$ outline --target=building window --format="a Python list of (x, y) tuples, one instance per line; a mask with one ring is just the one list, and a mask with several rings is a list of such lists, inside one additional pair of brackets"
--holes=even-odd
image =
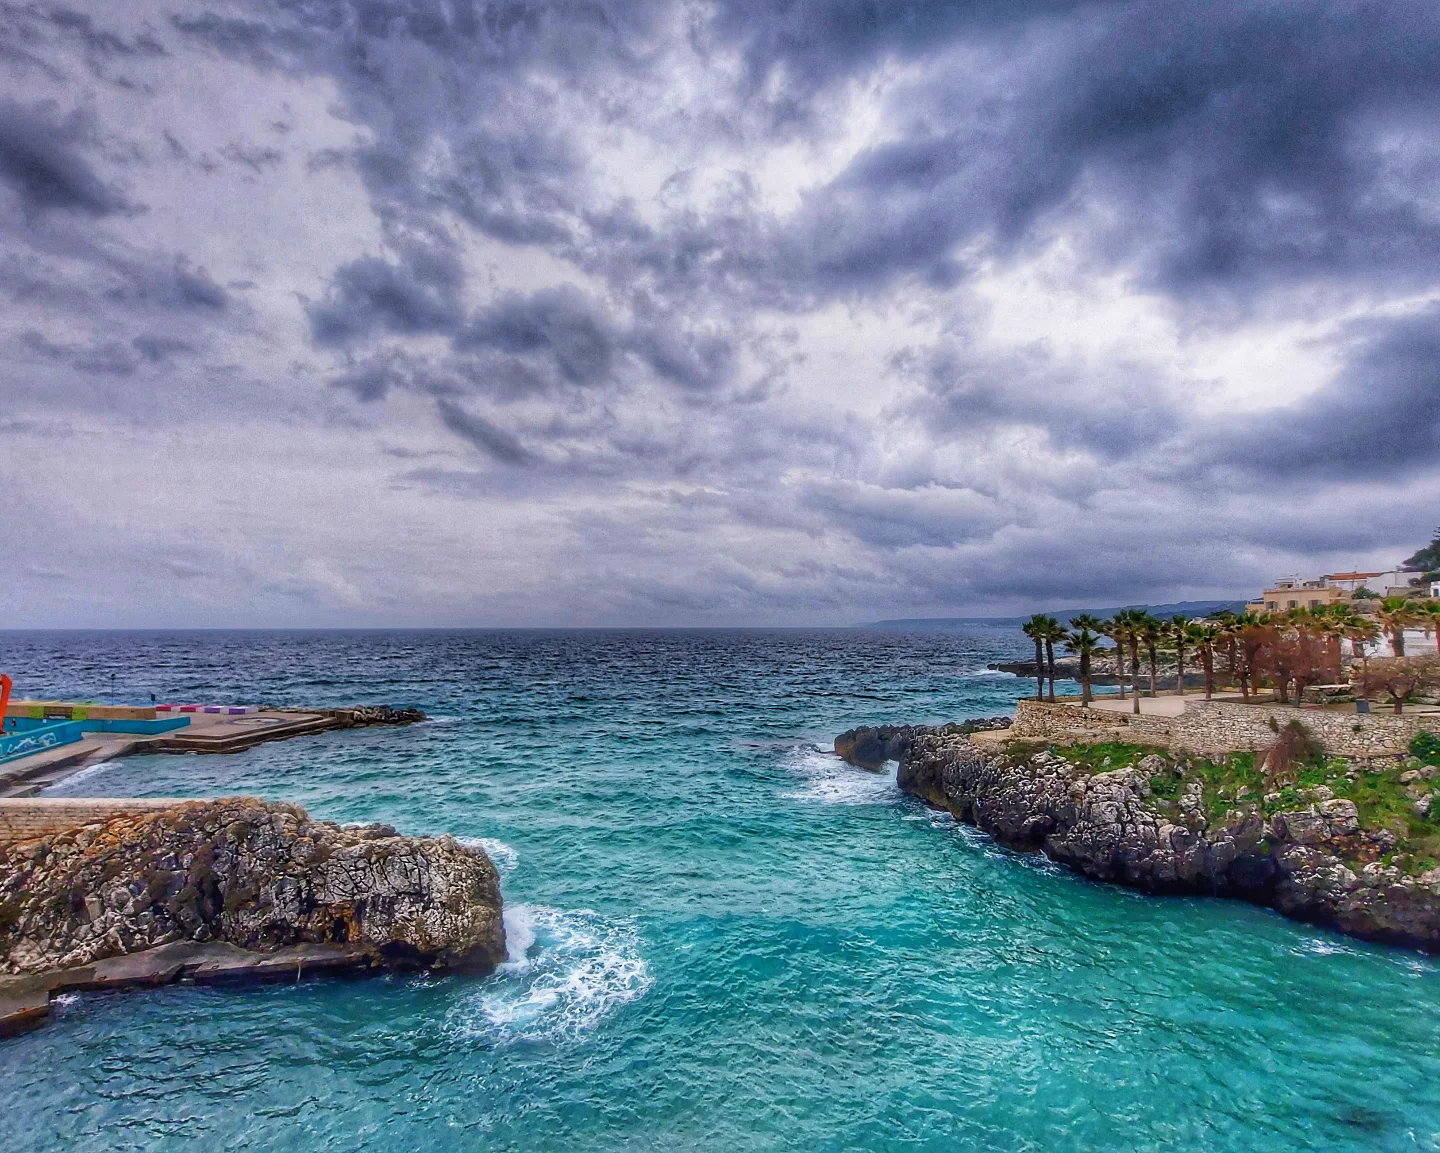
[(1287, 603), (1287, 607), (1293, 609), (1298, 607), (1298, 602), (1295, 600), (1289, 600)]

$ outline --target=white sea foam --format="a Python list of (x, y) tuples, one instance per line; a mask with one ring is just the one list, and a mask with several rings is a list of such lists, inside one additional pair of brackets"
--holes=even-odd
[(835, 755), (812, 746), (796, 751), (786, 759), (786, 766), (805, 779), (805, 787), (783, 793), (784, 798), (839, 804), (860, 805), (891, 804), (903, 797), (896, 782), (895, 767), (887, 764), (884, 770), (876, 772), (852, 766)]
[(109, 760), (104, 760), (89, 765), (72, 775), (66, 778), (51, 789), (46, 791), (48, 795), (61, 795), (65, 789), (84, 782), (98, 774), (112, 765), (115, 761)]
[(1297, 949), (1293, 950), (1297, 954), (1305, 954), (1323, 956), (1342, 955), (1340, 954), (1357, 955), (1357, 950), (1343, 943), (1323, 938), (1306, 938), (1301, 940)]
[(494, 838), (482, 837), (455, 837), (456, 841), (463, 846), (482, 849), (494, 864), (497, 871), (502, 877), (507, 876), (519, 865), (519, 852), (504, 842)]
[(633, 924), (606, 919), (590, 910), (571, 912), (540, 906), (514, 905), (504, 911), (508, 958), (493, 977), (464, 997), (450, 1013), (448, 1027), (457, 1039), (483, 1040), (500, 1045), (523, 1041), (575, 1041), (583, 1039), (613, 1010), (642, 996), (653, 982)]

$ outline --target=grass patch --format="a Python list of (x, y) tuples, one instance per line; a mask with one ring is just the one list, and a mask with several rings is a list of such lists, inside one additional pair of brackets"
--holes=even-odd
[(1081, 772), (1091, 774), (1134, 766), (1153, 753), (1164, 759), (1165, 768), (1149, 777), (1152, 807), (1174, 821), (1180, 818), (1178, 801), (1191, 781), (1201, 782), (1203, 810), (1212, 826), (1223, 823), (1230, 810), (1251, 809), (1268, 818), (1279, 812), (1303, 810), (1318, 799), (1312, 791), (1324, 785), (1334, 797), (1355, 802), (1363, 830), (1389, 829), (1397, 838), (1396, 848), (1383, 859), (1414, 875), (1440, 864), (1440, 799), (1435, 800), (1429, 815), (1421, 817), (1414, 808), (1417, 795), (1440, 790), (1440, 774), (1403, 783), (1400, 776), (1440, 761), (1440, 742), (1423, 750), (1427, 755), (1374, 761), (1367, 772), (1343, 757), (1320, 757), (1293, 766), (1288, 780), (1267, 794), (1261, 754), (1236, 751), (1222, 758), (1177, 759), (1162, 748), (1116, 742), (1065, 745), (1025, 742), (1023, 755), (1015, 741), (1010, 752), (1024, 758), (1045, 747)]
[(1157, 747), (1119, 742), (1099, 742), (1064, 746), (1050, 745), (1050, 751), (1064, 757), (1067, 761), (1091, 774), (1132, 767), (1145, 757), (1154, 754), (1166, 757), (1166, 750)]

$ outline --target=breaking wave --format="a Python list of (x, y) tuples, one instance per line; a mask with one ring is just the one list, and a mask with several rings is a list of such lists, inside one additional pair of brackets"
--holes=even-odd
[(505, 1044), (521, 1041), (574, 1041), (584, 1039), (611, 1011), (642, 996), (652, 982), (635, 927), (630, 922), (610, 920), (590, 910), (571, 912), (541, 906), (519, 905), (507, 907), (503, 915), (507, 937), (507, 958), (493, 978), (466, 995), (449, 1014), (449, 1028), (456, 1036)]
[(850, 765), (833, 754), (811, 745), (793, 753), (785, 762), (787, 768), (804, 778), (804, 788), (783, 792), (784, 798), (838, 804), (860, 805), (893, 804), (904, 796), (897, 786), (894, 765), (887, 765), (883, 771), (873, 772)]
[(519, 864), (519, 852), (512, 847), (499, 839), (484, 837), (455, 837), (456, 841), (463, 846), (470, 848), (480, 848), (485, 852), (502, 878), (509, 875)]

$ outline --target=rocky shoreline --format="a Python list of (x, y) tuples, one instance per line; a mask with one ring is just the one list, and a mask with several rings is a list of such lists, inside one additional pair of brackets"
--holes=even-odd
[(1154, 893), (1225, 896), (1271, 907), (1287, 917), (1332, 928), (1355, 937), (1440, 954), (1440, 867), (1413, 875), (1388, 862), (1398, 843), (1394, 830), (1363, 826), (1356, 803), (1314, 788), (1309, 804), (1268, 815), (1240, 805), (1218, 816), (1207, 810), (1203, 783), (1185, 758), (1148, 754), (1136, 765), (1100, 771), (1051, 750), (1016, 743), (1009, 749), (983, 747), (949, 725), (945, 728), (856, 729), (837, 739), (837, 754), (885, 741), (900, 762), (897, 777), (900, 788), (1017, 850), (1037, 851), (1085, 876)]
[(303, 971), (356, 973), (425, 968), (487, 972), (504, 960), (506, 948), (498, 874), (485, 852), (447, 837), (401, 837), (388, 825), (349, 827), (312, 820), (299, 806), (232, 797), (113, 817), (69, 831), (0, 846), (0, 1033), (42, 1024), (49, 995), (65, 989), (122, 987), (186, 979), (297, 979)]

